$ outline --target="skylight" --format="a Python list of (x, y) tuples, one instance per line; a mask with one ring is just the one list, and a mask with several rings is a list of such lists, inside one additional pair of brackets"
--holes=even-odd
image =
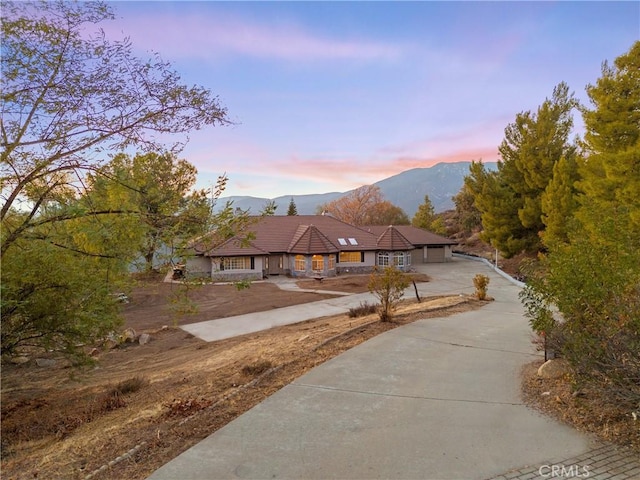
[(345, 246), (347, 245), (347, 241), (343, 238), (338, 238), (338, 240), (339, 244)]
[(358, 243), (356, 239), (354, 238), (350, 238), (348, 239), (350, 244), (353, 245), (358, 245)]

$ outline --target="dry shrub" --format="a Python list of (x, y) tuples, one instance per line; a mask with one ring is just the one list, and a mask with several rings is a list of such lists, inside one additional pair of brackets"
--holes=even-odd
[(170, 402), (162, 404), (167, 409), (164, 413), (165, 417), (173, 418), (178, 417), (188, 417), (198, 412), (207, 408), (213, 404), (213, 400), (202, 398), (175, 399)]
[(113, 395), (126, 395), (132, 393), (134, 393), (138, 391), (149, 383), (147, 380), (139, 376), (135, 376), (120, 382), (114, 387), (111, 389), (110, 393)]
[(361, 304), (357, 307), (353, 307), (349, 309), (348, 316), (351, 318), (355, 318), (372, 314), (377, 312), (377, 306), (374, 304), (369, 304), (367, 301), (359, 303)]
[(264, 359), (260, 359), (250, 364), (243, 366), (242, 371), (243, 374), (249, 376), (256, 376), (261, 374), (273, 367), (273, 363), (269, 360)]
[(473, 282), (476, 289), (475, 294), (478, 300), (485, 300), (487, 297), (487, 291), (490, 280), (488, 276), (482, 274), (478, 274), (473, 278)]

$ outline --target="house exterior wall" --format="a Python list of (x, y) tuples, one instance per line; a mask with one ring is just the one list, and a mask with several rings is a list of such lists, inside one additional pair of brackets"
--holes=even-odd
[(423, 263), (439, 263), (448, 262), (452, 261), (452, 249), (451, 245), (443, 245), (445, 246), (431, 247), (423, 246)]
[(191, 257), (186, 260), (186, 265), (185, 270), (187, 276), (192, 278), (195, 277), (199, 278), (204, 277), (210, 277), (212, 269), (212, 263), (210, 257), (195, 256), (197, 257)]
[(259, 256), (254, 256), (254, 269), (239, 269), (225, 270), (221, 269), (221, 258), (211, 258), (211, 278), (215, 281), (231, 281), (254, 280), (262, 280), (263, 276), (264, 262), (265, 257)]
[(364, 262), (342, 262), (336, 263), (336, 269), (338, 274), (364, 274), (372, 272), (376, 264), (376, 252), (372, 251), (365, 251), (364, 254)]
[(332, 277), (337, 275), (337, 262), (333, 268), (329, 268), (330, 256), (335, 260), (335, 254), (323, 254), (323, 264), (324, 268), (321, 270), (314, 270), (312, 259), (313, 255), (304, 255), (305, 266), (305, 270), (296, 270), (296, 255), (287, 255), (286, 262), (285, 263), (290, 267), (285, 271), (293, 277), (302, 278), (320, 275), (324, 277)]

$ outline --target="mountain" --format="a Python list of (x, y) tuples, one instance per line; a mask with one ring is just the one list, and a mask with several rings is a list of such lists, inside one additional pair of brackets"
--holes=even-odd
[[(440, 163), (428, 168), (417, 168), (405, 171), (375, 183), (380, 189), (386, 200), (403, 209), (410, 219), (414, 215), (418, 208), (424, 201), (424, 197), (428, 194), (436, 213), (454, 208), (452, 197), (458, 193), (463, 184), (464, 178), (468, 173), (471, 162), (457, 162), (455, 163)], [(349, 192), (334, 192), (322, 194), (302, 195), (286, 195), (272, 199), (277, 206), (276, 214), (285, 215), (292, 197), (299, 215), (315, 214), (318, 206), (330, 202), (350, 193)], [(223, 205), (227, 201), (233, 201), (233, 206), (244, 210), (249, 209), (251, 213), (258, 214), (270, 199), (247, 196), (220, 197), (218, 205)], [(489, 170), (494, 170), (498, 167), (496, 162), (485, 162), (485, 167)]]

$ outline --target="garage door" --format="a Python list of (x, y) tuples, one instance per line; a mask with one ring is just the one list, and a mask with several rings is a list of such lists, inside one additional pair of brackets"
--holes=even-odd
[(445, 247), (427, 247), (427, 263), (445, 263)]

